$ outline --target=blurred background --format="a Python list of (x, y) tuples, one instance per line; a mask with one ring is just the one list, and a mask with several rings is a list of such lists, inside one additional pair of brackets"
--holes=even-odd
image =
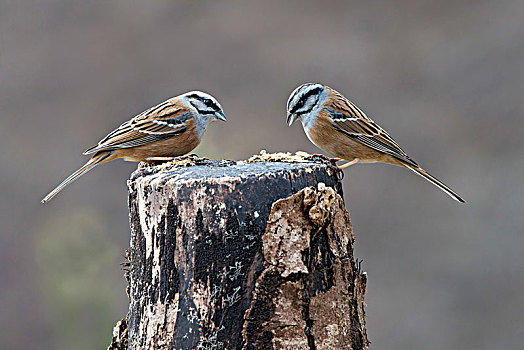
[(117, 161), (100, 167), (69, 187), (44, 207), (39, 201), (45, 194), (88, 159), (80, 155), (123, 121), (168, 98), (196, 88), (212, 93), (225, 109), (229, 122), (212, 124), (196, 154), (211, 158), (245, 159), (261, 150), (319, 152), (306, 138), (300, 125), (285, 126), (285, 103), (292, 89), (304, 82), (322, 82), (342, 92), (382, 125), (414, 159), (465, 197), (470, 205), (461, 205), (407, 170), (383, 165), (357, 165), (345, 170), (344, 192), (356, 236), (356, 253), (368, 273), (367, 328), (372, 349), (518, 349), (524, 340), (524, 6), (523, 0), (481, 1), (282, 1), (163, 2), (95, 1), (88, 2), (0, 0), (0, 308), (0, 342), (5, 349), (99, 349), (108, 346), (113, 325), (126, 314), (128, 303), (120, 261), (129, 241), (126, 180), (137, 164)]

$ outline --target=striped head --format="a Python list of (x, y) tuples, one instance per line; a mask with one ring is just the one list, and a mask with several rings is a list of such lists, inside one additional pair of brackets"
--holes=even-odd
[(287, 102), (287, 123), (290, 127), (296, 119), (301, 119), (304, 126), (314, 121), (319, 112), (323, 107), (324, 103), (328, 100), (329, 90), (326, 86), (318, 83), (308, 83), (300, 86), (292, 92)]
[(192, 111), (196, 118), (203, 119), (207, 121), (218, 120), (226, 121), (227, 120), (222, 108), (218, 101), (215, 98), (208, 94), (200, 91), (191, 91), (179, 96), (183, 104), (184, 104)]
[(209, 122), (217, 120), (226, 121), (226, 117), (220, 104), (215, 98), (208, 94), (200, 91), (191, 91), (175, 98), (191, 111), (196, 125), (196, 129), (201, 139)]

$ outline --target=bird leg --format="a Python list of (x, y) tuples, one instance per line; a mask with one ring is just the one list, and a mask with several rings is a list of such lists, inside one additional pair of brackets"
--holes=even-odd
[(341, 170), (346, 168), (350, 166), (359, 162), (359, 158), (356, 158), (351, 161), (348, 161), (348, 162), (342, 165), (341, 165), (337, 167)]
[(146, 158), (146, 161), (169, 161), (177, 159), (179, 157), (150, 157)]
[(343, 160), (342, 158), (336, 158), (338, 157), (332, 158), (328, 157), (322, 154), (317, 153), (312, 155), (313, 157), (317, 157), (323, 159), (325, 159), (333, 163)]
[(177, 161), (183, 160), (185, 159), (199, 157), (195, 154), (188, 154), (183, 156), (171, 157), (166, 156), (150, 157), (146, 158), (146, 161), (157, 162)]

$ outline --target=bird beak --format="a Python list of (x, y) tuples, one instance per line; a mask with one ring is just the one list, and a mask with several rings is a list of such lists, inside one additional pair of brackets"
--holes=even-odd
[(295, 113), (289, 113), (288, 111), (287, 116), (287, 121), (286, 121), (289, 127), (290, 126), (291, 126), (294, 121), (296, 120), (297, 116)]
[(227, 119), (223, 111), (217, 111), (219, 112), (215, 112), (215, 114), (216, 118), (223, 121), (227, 121)]

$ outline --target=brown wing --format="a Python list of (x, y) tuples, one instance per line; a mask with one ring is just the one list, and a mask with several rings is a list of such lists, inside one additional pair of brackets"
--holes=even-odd
[(414, 166), (418, 166), (418, 164), (408, 156), (394, 140), (389, 136), (387, 132), (367, 116), (356, 106), (348, 100), (342, 97), (334, 104), (333, 108), (326, 108), (330, 115), (332, 120), (332, 125), (339, 131), (343, 133), (347, 136), (373, 149), (390, 155)]
[(187, 121), (192, 118), (190, 111), (186, 108), (179, 106), (170, 100), (151, 108), (147, 110), (121, 125), (99, 142), (97, 146), (91, 148), (83, 153), (88, 154), (95, 153), (100, 151), (113, 150), (121, 148), (130, 148), (162, 140), (182, 133), (187, 130)]

